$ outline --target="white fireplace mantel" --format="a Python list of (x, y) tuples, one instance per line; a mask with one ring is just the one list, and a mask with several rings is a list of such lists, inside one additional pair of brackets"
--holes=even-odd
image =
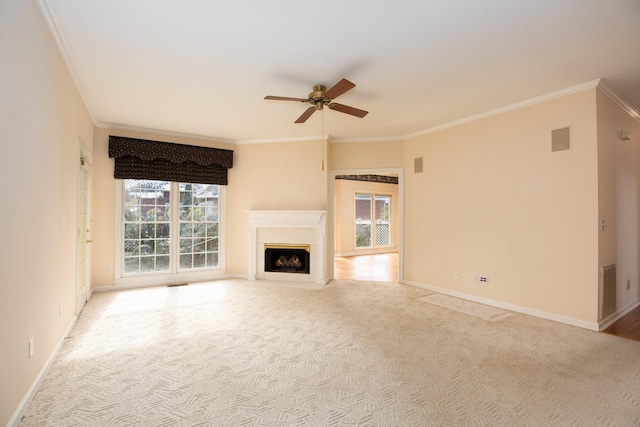
[[(276, 280), (306, 282), (324, 285), (327, 281), (326, 264), (326, 211), (306, 210), (249, 210), (249, 251), (248, 276), (249, 280)], [(306, 244), (310, 246), (310, 274), (275, 273), (264, 271), (264, 244)]]

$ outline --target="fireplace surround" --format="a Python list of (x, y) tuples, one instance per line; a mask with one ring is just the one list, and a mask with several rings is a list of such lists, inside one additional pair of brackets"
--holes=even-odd
[[(286, 281), (323, 285), (327, 283), (326, 272), (326, 211), (299, 210), (293, 211), (253, 210), (249, 212), (249, 280)], [(281, 254), (286, 256), (280, 261), (285, 267), (279, 270), (272, 268), (266, 263), (267, 248), (288, 248), (288, 252)], [(297, 253), (299, 263), (304, 261), (304, 254), (293, 249), (305, 251), (308, 256), (307, 264), (308, 271), (293, 270), (297, 261), (292, 257)]]

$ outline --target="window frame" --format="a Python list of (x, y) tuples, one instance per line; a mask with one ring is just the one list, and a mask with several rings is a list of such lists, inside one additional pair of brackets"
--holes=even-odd
[(218, 212), (218, 267), (195, 268), (188, 270), (180, 269), (179, 264), (180, 253), (179, 248), (179, 209), (180, 191), (178, 182), (171, 181), (171, 195), (170, 210), (171, 220), (170, 243), (171, 247), (170, 256), (170, 271), (156, 271), (133, 273), (124, 273), (124, 179), (116, 179), (115, 228), (115, 266), (114, 270), (115, 276), (114, 281), (116, 286), (149, 286), (175, 284), (179, 283), (220, 279), (225, 277), (226, 265), (225, 247), (226, 237), (226, 186), (219, 184), (218, 201), (219, 205)]

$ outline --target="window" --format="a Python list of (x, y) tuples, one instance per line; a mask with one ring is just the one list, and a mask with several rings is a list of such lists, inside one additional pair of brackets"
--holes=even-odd
[(178, 185), (180, 189), (179, 222), (180, 256), (179, 269), (218, 267), (219, 235), (219, 187), (215, 185), (186, 184), (182, 183)]
[(368, 248), (384, 246), (391, 246), (391, 226), (390, 222), (391, 204), (391, 196), (374, 194), (356, 193), (355, 198), (355, 224), (356, 248)]
[(122, 210), (121, 258), (122, 276), (130, 276), (151, 273), (175, 274), (175, 273), (218, 268), (220, 260), (220, 186), (214, 185), (147, 180), (123, 179)]

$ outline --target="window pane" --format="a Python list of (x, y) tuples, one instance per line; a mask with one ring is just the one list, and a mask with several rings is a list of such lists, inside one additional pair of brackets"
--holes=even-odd
[(125, 224), (124, 233), (125, 240), (126, 239), (137, 239), (140, 237), (139, 234), (139, 225), (135, 223), (127, 223), (129, 224)]
[(217, 258), (218, 244), (208, 244), (213, 240), (217, 240), (219, 236), (218, 211), (219, 204), (218, 200), (219, 192), (219, 187), (214, 185), (180, 183), (180, 204), (179, 208), (180, 214), (179, 222), (180, 238), (180, 270), (196, 268), (217, 267)]
[(151, 240), (143, 240), (142, 242), (141, 240), (140, 251), (140, 255), (153, 255), (155, 252), (155, 241)]
[(209, 238), (211, 239), (207, 239), (207, 252), (217, 252), (218, 250), (218, 239), (216, 238)]
[(139, 272), (139, 260), (138, 256), (133, 258), (125, 258), (124, 272), (127, 273), (134, 273)]
[(192, 262), (193, 256), (191, 255), (180, 255), (180, 268), (183, 269), (189, 269), (193, 267)]
[(156, 237), (159, 238), (169, 238), (170, 236), (169, 229), (170, 231), (169, 224), (158, 224), (156, 230)]
[(156, 270), (158, 271), (167, 270), (169, 269), (170, 257), (168, 256), (160, 256), (156, 257)]
[(191, 221), (192, 219), (192, 207), (190, 206), (188, 207), (181, 207), (180, 210), (180, 220), (183, 221)]
[(150, 256), (140, 257), (140, 263), (141, 271), (146, 272), (156, 271), (155, 270), (155, 257)]
[(194, 225), (194, 236), (197, 237), (202, 237), (206, 236), (206, 231), (207, 229), (206, 224), (202, 223), (199, 223)]
[(144, 238), (154, 238), (155, 236), (155, 231), (156, 227), (155, 224), (151, 223), (146, 223), (141, 225), (141, 237)]
[(203, 254), (196, 254), (193, 259), (194, 263), (193, 267), (196, 268), (201, 268), (206, 267), (206, 256), (203, 252)]
[(180, 236), (183, 237), (189, 237), (193, 236), (193, 224), (191, 223), (181, 223), (180, 226)]
[(390, 214), (391, 196), (384, 196), (376, 195), (375, 200), (375, 217), (376, 221), (375, 226), (375, 246), (391, 246)]
[(210, 267), (217, 267), (218, 265), (218, 253), (209, 253), (211, 254), (207, 254), (207, 266)]
[(130, 256), (137, 255), (138, 253), (138, 249), (140, 245), (140, 241), (136, 239), (137, 240), (125, 240), (124, 243), (124, 251), (125, 257)]
[(356, 247), (371, 247), (371, 225), (372, 213), (371, 209), (372, 203), (372, 196), (364, 194), (356, 194), (355, 199), (355, 225)]
[(165, 254), (168, 255), (170, 254), (170, 241), (167, 239), (158, 239), (156, 242), (156, 254), (161, 255)]
[(180, 253), (190, 253), (192, 252), (193, 244), (193, 239), (192, 239), (186, 238), (188, 239), (180, 239)]
[[(169, 217), (170, 195), (171, 183), (167, 181), (139, 180), (124, 180), (124, 195), (123, 252), (125, 256), (123, 269), (125, 274), (155, 271), (166, 271), (170, 269), (168, 260), (170, 228)], [(156, 257), (159, 253), (165, 256), (163, 262), (157, 262)]]

